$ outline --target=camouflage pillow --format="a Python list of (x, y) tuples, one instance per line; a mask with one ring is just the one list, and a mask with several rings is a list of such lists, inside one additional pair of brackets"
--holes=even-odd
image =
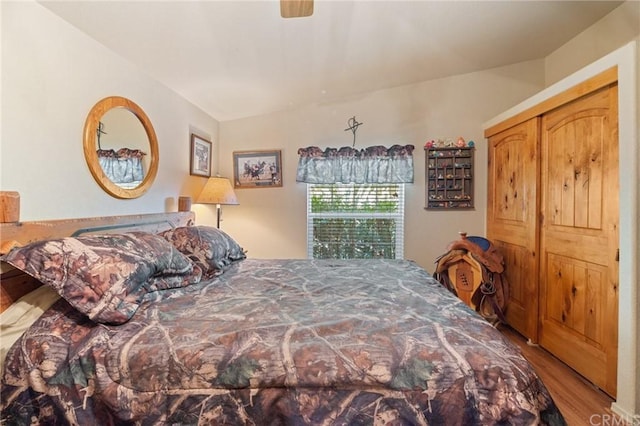
[(245, 250), (232, 238), (229, 235), (217, 228), (202, 226), (188, 226), (162, 232), (160, 235), (170, 242), (182, 253), (188, 257), (197, 265), (201, 267), (205, 276), (210, 277), (221, 274), (232, 263), (246, 258)]
[(200, 281), (203, 271), (192, 264), (190, 260), (157, 235), (140, 232), (121, 234), (95, 235), (39, 241), (12, 250), (1, 259), (53, 288), (75, 308), (89, 317), (93, 321), (110, 324), (123, 324), (131, 318), (145, 295), (150, 292), (189, 285)]

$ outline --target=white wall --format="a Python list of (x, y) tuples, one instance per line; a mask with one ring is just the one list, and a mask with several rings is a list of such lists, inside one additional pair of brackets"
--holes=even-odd
[[(217, 121), (141, 72), (135, 67), (35, 2), (0, 2), (2, 47), (0, 157), (0, 190), (21, 192), (21, 220), (54, 219), (122, 214), (153, 213), (177, 209), (177, 196), (196, 191), (205, 183), (203, 179), (189, 176), (189, 133), (196, 129), (204, 136), (217, 140), (218, 126)], [(160, 160), (156, 181), (147, 193), (135, 200), (122, 200), (111, 197), (100, 188), (91, 175), (85, 161), (82, 146), (83, 126), (88, 113), (97, 100), (114, 95), (127, 97), (143, 108), (152, 122), (158, 137)]]
[(632, 0), (624, 3), (590, 27), (545, 58), (545, 75), (546, 87), (586, 66), (616, 49), (633, 40), (638, 39), (640, 23), (640, 1)]
[[(415, 183), (407, 185), (406, 200), (405, 257), (414, 260), (431, 272), (435, 258), (444, 251), (448, 243), (458, 238), (458, 231), (466, 231), (471, 235), (482, 235), (484, 231), (486, 196), (486, 144), (483, 138), (482, 123), (494, 115), (540, 90), (543, 86), (543, 61), (535, 61), (368, 93), (355, 97), (267, 115), (220, 123), (220, 170), (224, 176), (232, 176), (232, 152), (237, 150), (280, 149), (283, 155), (283, 188), (236, 190), (240, 205), (223, 207), (224, 215), (223, 228), (234, 236), (248, 251), (249, 256), (263, 258), (306, 258), (306, 187), (295, 182), (298, 148), (314, 145), (322, 148), (352, 146), (353, 134), (345, 131), (348, 119), (354, 116), (363, 123), (356, 132), (356, 148), (373, 145), (414, 144)], [(430, 139), (459, 137), (476, 141), (475, 211), (441, 211), (425, 210), (425, 186), (424, 143)]]

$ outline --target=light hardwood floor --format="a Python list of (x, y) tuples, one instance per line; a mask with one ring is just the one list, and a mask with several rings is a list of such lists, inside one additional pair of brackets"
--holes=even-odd
[(526, 339), (511, 328), (503, 326), (499, 328), (509, 339), (520, 347), (524, 355), (534, 367), (536, 371), (543, 381), (566, 420), (569, 426), (620, 424), (612, 421), (613, 414), (610, 409), (613, 399), (585, 379), (565, 364), (541, 347), (528, 345)]

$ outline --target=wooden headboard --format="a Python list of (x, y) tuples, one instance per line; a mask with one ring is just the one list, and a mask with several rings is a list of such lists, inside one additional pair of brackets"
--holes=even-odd
[[(132, 215), (42, 221), (7, 223), (0, 223), (0, 248), (6, 250), (15, 245), (25, 245), (34, 241), (91, 234), (142, 231), (155, 233), (181, 226), (189, 226), (195, 224), (195, 215), (192, 211), (167, 213)], [(5, 263), (0, 262), (0, 313), (18, 299), (42, 284), (38, 281)]]

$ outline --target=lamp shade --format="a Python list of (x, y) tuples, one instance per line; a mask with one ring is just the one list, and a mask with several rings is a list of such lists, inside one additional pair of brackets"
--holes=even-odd
[(239, 205), (239, 203), (229, 179), (221, 177), (210, 177), (195, 202), (201, 204)]

